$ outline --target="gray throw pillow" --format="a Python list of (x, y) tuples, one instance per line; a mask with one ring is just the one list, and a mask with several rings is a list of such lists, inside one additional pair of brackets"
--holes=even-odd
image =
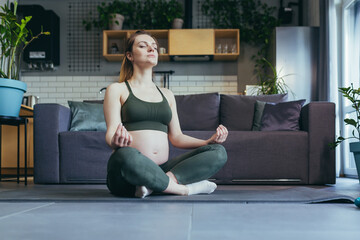
[(260, 131), (261, 129), (261, 122), (263, 113), (266, 103), (267, 102), (259, 101), (257, 100), (255, 104), (255, 109), (253, 123), (252, 127), (252, 131)]
[(103, 108), (103, 104), (93, 103), (82, 102), (68, 101), (69, 106), (71, 110), (71, 124), (70, 131), (106, 131), (106, 125), (104, 117)]
[(299, 125), (299, 121), (301, 109), (304, 104), (306, 100), (302, 98), (302, 100), (278, 103), (266, 103), (263, 112), (261, 122), (261, 131), (296, 131), (300, 129)]

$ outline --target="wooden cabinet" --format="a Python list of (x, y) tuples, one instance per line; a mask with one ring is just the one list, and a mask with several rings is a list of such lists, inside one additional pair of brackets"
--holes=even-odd
[[(187, 56), (206, 55), (213, 56), (215, 61), (235, 61), (239, 55), (239, 29), (171, 29), (169, 30), (146, 30), (149, 32), (158, 40), (160, 47), (165, 49), (165, 53), (159, 54), (159, 61), (169, 61), (172, 56)], [(107, 30), (103, 32), (103, 56), (109, 61), (120, 61), (124, 58), (125, 42), (135, 30)]]
[[(1, 155), (2, 163), (1, 161), (3, 173), (7, 174), (8, 172), (7, 170), (15, 169), (17, 166), (17, 146), (18, 142), (17, 135), (17, 127), (13, 126), (3, 125), (1, 131), (2, 144), (1, 148), (2, 157)], [(33, 109), (22, 104), (20, 111), (20, 116), (28, 116), (27, 131), (27, 164), (28, 168), (32, 169), (33, 167), (33, 117), (32, 119), (33, 113)], [(20, 125), (20, 168), (23, 169), (24, 167), (24, 125)]]
[(169, 32), (169, 51), (170, 55), (213, 55), (215, 51), (214, 29), (178, 29), (180, 30), (171, 29)]

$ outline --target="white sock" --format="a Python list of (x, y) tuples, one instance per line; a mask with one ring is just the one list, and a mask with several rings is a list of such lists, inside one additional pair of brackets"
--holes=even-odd
[(136, 186), (135, 197), (142, 198), (144, 198), (149, 195), (153, 192), (152, 190), (147, 188), (148, 187), (142, 186)]
[(188, 188), (188, 195), (192, 195), (196, 194), (205, 193), (209, 194), (213, 192), (217, 187), (218, 186), (214, 183), (207, 180), (205, 180), (198, 182), (186, 185)]

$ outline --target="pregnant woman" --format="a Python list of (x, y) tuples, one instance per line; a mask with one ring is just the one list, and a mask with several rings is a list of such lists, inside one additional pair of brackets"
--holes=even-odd
[[(134, 197), (134, 196), (142, 198), (154, 192), (161, 192), (180, 195), (190, 195), (204, 193), (211, 194), (217, 187), (215, 183), (206, 180), (220, 170), (227, 161), (227, 155), (222, 143), (226, 140), (228, 133), (226, 127), (220, 125), (209, 139), (205, 140), (198, 139), (182, 134), (177, 113), (175, 97), (169, 89), (157, 87), (152, 80), (153, 72), (153, 67), (157, 65), (158, 59), (158, 44), (155, 38), (145, 31), (138, 31), (127, 39), (124, 59), (122, 64), (119, 82), (108, 85), (104, 101), (104, 113), (107, 126), (106, 139), (107, 144), (114, 150), (108, 162), (107, 171), (107, 185), (111, 193), (118, 196)], [(169, 148), (168, 139), (177, 148), (194, 149), (184, 154), (169, 160)]]

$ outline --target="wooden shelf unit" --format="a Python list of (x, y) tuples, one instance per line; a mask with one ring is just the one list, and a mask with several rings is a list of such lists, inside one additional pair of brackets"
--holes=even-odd
[[(169, 61), (171, 56), (209, 55), (214, 56), (214, 61), (234, 61), (238, 58), (240, 45), (239, 44), (239, 29), (172, 29), (168, 30), (145, 30), (151, 34), (159, 41), (159, 48), (165, 48), (166, 52), (165, 54), (159, 54), (159, 61)], [(124, 57), (125, 45), (126, 39), (137, 30), (105, 30), (103, 33), (103, 57), (109, 61), (122, 61)], [(228, 44), (228, 53), (216, 53), (216, 45), (223, 42)], [(111, 54), (111, 46), (115, 42), (120, 52), (116, 54)], [(231, 54), (232, 45), (236, 46), (236, 51)]]
[[(239, 30), (237, 29), (215, 29), (214, 34), (215, 41), (214, 50), (215, 51), (214, 58), (215, 61), (228, 61), (226, 60), (232, 61), (237, 59), (239, 55), (240, 49), (240, 37)], [(227, 53), (217, 53), (216, 51), (217, 47), (220, 43), (222, 47), (223, 48), (227, 43), (227, 49), (228, 47)], [(235, 50), (233, 52), (232, 49), (234, 46)]]
[[(120, 61), (124, 58), (125, 42), (125, 41), (127, 37), (127, 31), (108, 30), (104, 30), (106, 31), (103, 31), (103, 56), (109, 61)], [(111, 54), (110, 49), (113, 43), (117, 44), (118, 50), (119, 48), (119, 53), (117, 54)]]

